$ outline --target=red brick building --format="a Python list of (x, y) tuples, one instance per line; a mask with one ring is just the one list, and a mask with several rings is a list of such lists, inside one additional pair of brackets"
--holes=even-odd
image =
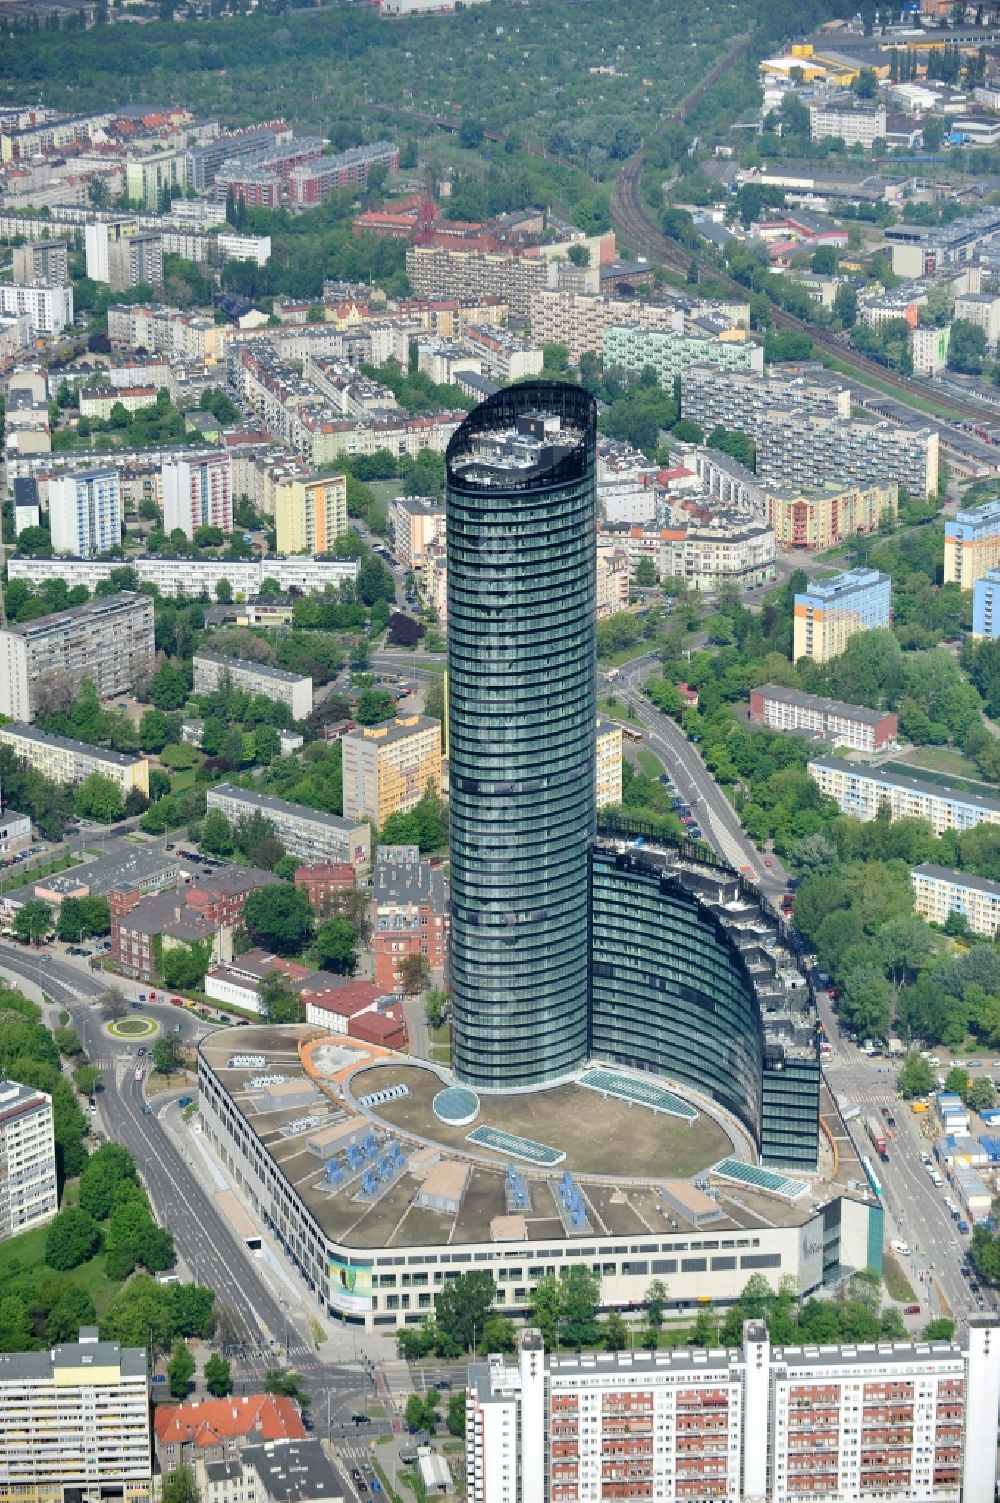
[(336, 893), (354, 888), (356, 884), (356, 870), (350, 863), (318, 863), (298, 867), (294, 876), (294, 886), (304, 890), (314, 911), (318, 914), (326, 913), (330, 898)]
[(246, 898), (257, 888), (279, 882), (269, 871), (233, 868), (224, 869), (187, 887), (143, 897), (137, 888), (116, 888), (108, 895), (111, 918), (111, 954), (121, 971), (151, 981), (159, 977), (163, 949), (175, 944), (211, 940), (215, 960), (231, 959), (233, 930), (238, 924)]
[(258, 1445), (264, 1442), (303, 1440), (308, 1437), (299, 1409), (290, 1398), (265, 1394), (251, 1394), (172, 1405), (156, 1405), (154, 1413), (155, 1452), (162, 1471), (167, 1475), (183, 1466), (192, 1467), (197, 1461), (218, 1462), (236, 1457), (244, 1445)]
[(388, 991), (402, 991), (401, 963), (408, 956), (417, 955), (426, 958), (430, 979), (441, 981), (447, 962), (449, 924), (443, 873), (420, 860), (416, 847), (381, 847), (378, 852), (373, 878), (372, 931), (376, 985)]

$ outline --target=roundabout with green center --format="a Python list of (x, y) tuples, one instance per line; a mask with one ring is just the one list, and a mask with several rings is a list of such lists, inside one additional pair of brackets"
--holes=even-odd
[(148, 1038), (158, 1031), (159, 1024), (149, 1017), (134, 1016), (119, 1019), (109, 1022), (106, 1026), (108, 1033), (117, 1038), (132, 1040), (142, 1038)]

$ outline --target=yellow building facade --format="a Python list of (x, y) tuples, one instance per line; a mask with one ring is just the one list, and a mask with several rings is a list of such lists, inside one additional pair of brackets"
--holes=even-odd
[(438, 720), (416, 714), (404, 715), (350, 732), (342, 740), (344, 818), (368, 821), (380, 829), (391, 814), (411, 811), (425, 794), (430, 783), (440, 792), (442, 769), (441, 725)]
[(331, 551), (337, 538), (348, 532), (346, 479), (344, 475), (306, 477), (290, 476), (280, 480), (274, 488), (274, 510), (277, 552), (284, 555), (301, 553), (316, 554)]
[(597, 722), (596, 739), (596, 805), (598, 809), (621, 805), (623, 793), (623, 728), (614, 722), (600, 718)]

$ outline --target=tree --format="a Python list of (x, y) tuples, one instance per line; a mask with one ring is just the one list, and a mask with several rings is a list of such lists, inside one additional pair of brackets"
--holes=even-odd
[(214, 1323), (214, 1307), (215, 1295), (213, 1291), (195, 1284), (176, 1284), (169, 1288), (170, 1317), (175, 1334), (192, 1337), (207, 1337), (211, 1335)]
[(429, 977), (429, 964), (426, 956), (416, 953), (402, 957), (399, 966), (400, 980), (404, 994), (410, 996), (416, 995), (422, 991)]
[(37, 899), (28, 899), (16, 912), (14, 922), (14, 931), (17, 938), (25, 943), (40, 944), (51, 931), (53, 919), (52, 907), (47, 903)]
[(662, 1326), (666, 1302), (668, 1297), (667, 1287), (661, 1279), (654, 1279), (647, 1289), (644, 1302), (649, 1327), (658, 1332)]
[(187, 1396), (196, 1366), (195, 1360), (187, 1346), (182, 1340), (177, 1340), (174, 1345), (171, 1357), (167, 1367), (167, 1373), (169, 1390), (172, 1397), (183, 1401)]
[[(160, 1495), (161, 1503), (201, 1503), (202, 1495), (196, 1483), (194, 1475), (188, 1466), (182, 1466), (164, 1476)], [(160, 0), (160, 19), (172, 20), (174, 0)], [(170, 13), (165, 16), (163, 13), (165, 9)]]
[(968, 1100), (970, 1085), (970, 1078), (966, 1069), (958, 1067), (952, 1067), (948, 1072), (945, 1078), (945, 1090), (959, 1095), (964, 1103)]
[(218, 1354), (214, 1352), (205, 1363), (203, 1373), (206, 1386), (212, 1397), (223, 1398), (232, 1392), (231, 1364)]
[(95, 1255), (101, 1244), (101, 1234), (99, 1226), (87, 1212), (77, 1208), (69, 1207), (60, 1211), (48, 1226), (45, 1241), (45, 1261), (49, 1267), (61, 1271), (72, 1269), (87, 1261)]
[(812, 272), (821, 275), (832, 275), (836, 272), (838, 259), (836, 247), (830, 245), (820, 245), (812, 255), (810, 264)]
[[(234, 839), (232, 827), (226, 815), (218, 808), (209, 808), (202, 825), (199, 847), (206, 854), (226, 857), (232, 855), (234, 848)], [(206, 721), (206, 732), (210, 722)]]
[(436, 1390), (432, 1389), (425, 1395), (412, 1394), (408, 1396), (404, 1414), (404, 1419), (408, 1429), (413, 1433), (423, 1430), (434, 1431), (438, 1420), (437, 1407), (439, 1396)]
[(298, 993), (293, 990), (284, 975), (279, 970), (274, 970), (262, 978), (257, 987), (258, 1004), (262, 1016), (266, 1021), (277, 1024), (303, 1022), (305, 1017), (305, 1006)]
[(425, 1001), (425, 1015), (429, 1028), (439, 1028), (443, 1025), (447, 1003), (447, 993), (439, 988), (432, 988), (427, 994)]
[(939, 1317), (930, 1321), (924, 1329), (923, 1334), (923, 1339), (929, 1341), (951, 1341), (955, 1331), (955, 1322), (947, 1317)]
[(458, 1437), (464, 1437), (466, 1425), (466, 1394), (464, 1390), (450, 1395), (448, 1401), (446, 1424), (449, 1433)]
[(634, 582), (638, 588), (652, 588), (659, 582), (655, 562), (649, 556), (644, 556), (638, 561), (634, 575)]
[(512, 1321), (498, 1313), (490, 1313), (486, 1319), (481, 1336), (477, 1335), (478, 1345), (481, 1350), (487, 1353), (498, 1353), (512, 1351), (516, 1343), (515, 1329)]
[(359, 696), (355, 716), (358, 724), (368, 726), (389, 719), (396, 713), (396, 699), (386, 691), (373, 688), (365, 688)]
[(993, 1084), (988, 1078), (981, 1077), (973, 1081), (968, 1092), (968, 1104), (975, 1112), (980, 1113), (991, 1110), (995, 1106), (996, 1096)]
[(155, 1069), (168, 1077), (182, 1066), (182, 1058), (176, 1038), (172, 1035), (164, 1035), (156, 1040), (153, 1046), (152, 1057)]
[(985, 330), (965, 319), (956, 319), (952, 324), (947, 359), (948, 367), (960, 373), (976, 375), (982, 373), (987, 347)]
[(233, 597), (233, 592), (231, 583), (227, 578), (223, 577), (218, 579), (215, 586), (215, 590), (217, 601), (222, 604), (228, 604), (232, 603)]
[(344, 916), (334, 915), (320, 926), (315, 936), (314, 947), (317, 958), (323, 966), (342, 974), (353, 974), (357, 959), (358, 936), (352, 924)]
[(161, 710), (153, 709), (144, 712), (139, 725), (139, 743), (142, 750), (151, 753), (159, 753), (171, 739), (170, 722)]
[(255, 889), (249, 894), (243, 907), (242, 924), (255, 943), (282, 955), (302, 950), (308, 943), (313, 933), (313, 913), (305, 891), (285, 883)]
[(858, 303), (857, 294), (854, 287), (850, 282), (844, 281), (837, 288), (834, 298), (832, 312), (845, 330), (853, 327), (857, 320)]
[(910, 1052), (904, 1061), (899, 1076), (899, 1087), (906, 1100), (924, 1096), (934, 1088), (934, 1073), (928, 1062), (915, 1052)]
[(156, 672), (150, 685), (149, 696), (154, 706), (161, 710), (178, 710), (186, 703), (188, 695), (187, 681), (184, 673), (165, 660)]
[(88, 775), (77, 788), (74, 795), (74, 808), (78, 817), (110, 824), (120, 819), (124, 813), (124, 802), (120, 786), (109, 777), (96, 772)]
[(122, 992), (114, 986), (109, 986), (102, 994), (99, 1001), (103, 1018), (107, 1021), (115, 1021), (125, 1016), (128, 1011), (128, 1004)]
[(624, 1351), (628, 1345), (628, 1332), (624, 1320), (617, 1311), (611, 1311), (603, 1325), (602, 1332), (604, 1349), (611, 1352)]
[(302, 1408), (308, 1407), (311, 1402), (311, 1396), (304, 1386), (301, 1377), (290, 1369), (277, 1368), (265, 1372), (264, 1386), (266, 1393), (290, 1398)]
[(199, 988), (211, 963), (212, 944), (210, 939), (173, 944), (163, 949), (160, 968), (165, 982), (170, 987), (182, 990)]
[(472, 1270), (446, 1283), (438, 1295), (435, 1304), (435, 1315), (437, 1326), (465, 1350), (473, 1348), (476, 1332), (482, 1333), (489, 1312), (496, 1298), (497, 1287), (492, 1275), (485, 1270)]
[(580, 1349), (595, 1345), (600, 1329), (596, 1317), (600, 1299), (600, 1278), (585, 1265), (580, 1264), (560, 1270), (558, 1311), (560, 1336), (565, 1345)]

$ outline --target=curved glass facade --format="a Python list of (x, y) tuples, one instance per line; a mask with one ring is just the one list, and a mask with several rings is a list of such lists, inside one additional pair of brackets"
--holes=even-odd
[(589, 847), (595, 828), (595, 574), (596, 570), (595, 403), (581, 388), (553, 383), (531, 383), (504, 390), (477, 407), (456, 431), (447, 450), (448, 634), (454, 1061), (458, 1078), (489, 1089), (515, 1089), (540, 1085), (574, 1070), (588, 1055)]
[(667, 1075), (700, 1091), (737, 1117), (760, 1145), (765, 1039), (755, 988), (737, 947), (719, 919), (672, 875), (637, 852), (616, 853), (597, 848), (592, 859), (593, 978), (592, 985), (591, 1050), (593, 1057)]

